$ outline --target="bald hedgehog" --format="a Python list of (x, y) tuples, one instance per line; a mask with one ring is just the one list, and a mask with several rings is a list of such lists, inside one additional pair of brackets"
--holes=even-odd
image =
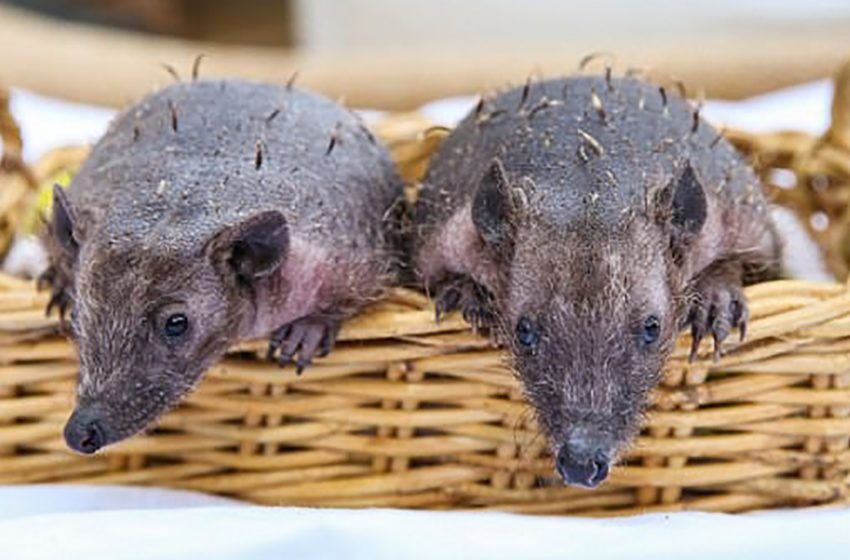
[(611, 465), (637, 431), (649, 391), (656, 385), (679, 330), (689, 326), (693, 335), (692, 358), (705, 335), (713, 336), (716, 356), (731, 330), (737, 327), (743, 340), (748, 316), (742, 285), (776, 275), (779, 246), (757, 177), (732, 147), (685, 102), (640, 79), (607, 77), (554, 79), (526, 85), (483, 100), (442, 143), (426, 174), (416, 207), (414, 267), (420, 281), (435, 298), (438, 315), (457, 308), (476, 326), (488, 326), (503, 342), (549, 442), (558, 473), (567, 484), (594, 488), (606, 479)]
[(51, 264), (47, 277), (53, 288), (52, 306), (71, 307), (70, 329), (79, 349), (80, 371), (76, 407), (64, 430), (67, 445), (88, 454), (140, 431), (185, 395), (234, 342), (270, 336), (269, 357), (284, 364), (294, 359), (299, 372), (318, 354), (330, 352), (341, 321), (380, 295), (394, 277), (393, 264), (397, 259), (390, 216), (401, 192), (401, 184), (388, 153), (351, 112), (315, 94), (293, 88), (234, 81), (198, 81), (173, 85), (149, 96), (120, 114), (92, 151), (66, 193), (57, 186), (48, 240)]

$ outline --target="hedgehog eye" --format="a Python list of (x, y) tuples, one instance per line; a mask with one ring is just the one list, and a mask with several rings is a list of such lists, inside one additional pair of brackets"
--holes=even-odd
[(177, 313), (169, 316), (166, 320), (163, 327), (163, 334), (170, 339), (175, 339), (181, 337), (188, 329), (189, 325), (189, 321), (186, 315), (182, 313)]
[(650, 345), (657, 341), (660, 335), (661, 326), (658, 317), (651, 315), (644, 320), (642, 338), (645, 345)]
[(521, 345), (527, 348), (534, 348), (539, 341), (539, 334), (530, 320), (525, 317), (521, 317), (517, 323), (516, 328), (516, 339)]

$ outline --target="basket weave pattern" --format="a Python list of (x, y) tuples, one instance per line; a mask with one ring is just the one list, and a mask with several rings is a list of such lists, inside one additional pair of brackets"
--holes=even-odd
[[(170, 486), (224, 494), (260, 503), (323, 506), (387, 506), (421, 508), (484, 508), (539, 513), (576, 513), (604, 515), (689, 509), (738, 511), (786, 505), (807, 505), (846, 502), (850, 493), (850, 294), (845, 285), (782, 281), (747, 288), (752, 318), (746, 343), (735, 346), (717, 363), (711, 362), (709, 343), (702, 347), (702, 359), (688, 365), (689, 335), (682, 335), (646, 419), (646, 428), (607, 482), (598, 490), (586, 491), (553, 484), (551, 459), (518, 383), (503, 365), (501, 352), (454, 315), (435, 325), (433, 308), (421, 293), (400, 289), (344, 326), (337, 349), (302, 375), (264, 362), (262, 342), (243, 345), (210, 371), (199, 388), (149, 434), (128, 440), (93, 457), (76, 456), (66, 449), (60, 431), (71, 409), (77, 368), (72, 346), (57, 334), (58, 320), (43, 314), (46, 297), (26, 281), (0, 276), (0, 484), (60, 481)], [(766, 181), (777, 168), (792, 170), (799, 185), (810, 185), (813, 174), (827, 176), (830, 191), (850, 193), (850, 151), (834, 131), (819, 139), (799, 134), (758, 136), (729, 131), (728, 136), (754, 159)], [(377, 131), (390, 145), (408, 181), (415, 183), (443, 134), (416, 115), (397, 115), (377, 125)], [(79, 162), (79, 150), (59, 153), (29, 171), (35, 183)], [(10, 185), (28, 184), (18, 168), (0, 173), (0, 203)]]

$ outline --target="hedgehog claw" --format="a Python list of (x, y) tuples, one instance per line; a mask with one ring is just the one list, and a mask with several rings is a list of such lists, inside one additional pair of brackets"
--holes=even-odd
[(45, 316), (50, 316), (54, 309), (58, 311), (61, 325), (64, 327), (67, 314), (69, 309), (72, 305), (72, 297), (69, 289), (69, 284), (63, 280), (57, 269), (51, 266), (36, 279), (36, 287), (40, 290), (50, 288), (51, 294), (45, 309)]
[(687, 322), (691, 325), (692, 343), (689, 356), (689, 362), (697, 360), (700, 343), (705, 336), (710, 333), (714, 343), (712, 358), (715, 362), (723, 357), (723, 343), (735, 327), (739, 329), (741, 342), (745, 339), (748, 319), (748, 311), (745, 298), (737, 275), (732, 274), (728, 269), (723, 269), (721, 274), (706, 276), (695, 285), (695, 297), (689, 313)]
[(338, 333), (338, 328), (333, 328), (329, 329), (326, 329), (322, 338), (318, 354), (316, 355), (319, 357), (325, 357), (329, 354), (336, 342), (336, 337)]
[(46, 307), (45, 314), (49, 316), (54, 309), (58, 310), (61, 319), (65, 317), (69, 303), (67, 294), (63, 291), (57, 290), (52, 292)]
[(36, 278), (36, 286), (37, 290), (43, 290), (53, 285), (56, 280), (57, 274), (56, 269), (52, 266), (50, 266)]
[(299, 359), (296, 364), (296, 376), (300, 376), (306, 368), (307, 366), (311, 364), (311, 360), (309, 360)]
[(458, 309), (462, 296), (460, 289), (456, 286), (450, 285), (441, 290), (435, 305), (435, 319), (438, 324), (445, 315), (454, 310)]
[(292, 362), (297, 353), (298, 358), (295, 364), (296, 374), (300, 375), (312, 362), (314, 356), (322, 357), (327, 355), (333, 347), (340, 325), (338, 320), (325, 317), (305, 317), (282, 326), (270, 335), (268, 350), (266, 356), (269, 361), (276, 361), (281, 368)]
[(439, 289), (435, 304), (435, 315), (438, 323), (444, 315), (452, 311), (460, 310), (465, 321), (470, 324), (474, 332), (478, 332), (489, 327), (494, 321), (494, 316), (492, 310), (492, 296), (489, 291), (467, 276), (457, 275), (444, 282)]
[(286, 325), (276, 330), (270, 335), (268, 348), (266, 358), (269, 361), (275, 361), (275, 355), (278, 350), (291, 329), (291, 325)]

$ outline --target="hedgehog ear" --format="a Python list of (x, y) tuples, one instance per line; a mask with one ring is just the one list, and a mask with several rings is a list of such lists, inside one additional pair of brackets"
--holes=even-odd
[(661, 192), (662, 199), (660, 206), (666, 219), (672, 228), (671, 232), (677, 244), (686, 243), (699, 234), (707, 218), (707, 201), (703, 187), (689, 161), (680, 174), (669, 183)]
[(285, 217), (279, 211), (269, 211), (251, 217), (216, 234), (210, 242), (210, 251), (214, 262), (236, 276), (241, 281), (250, 282), (258, 278), (269, 275), (279, 268), (287, 256), (289, 247), (289, 233)]
[(512, 199), (510, 188), (503, 165), (500, 160), (494, 159), (489, 165), (480, 182), (472, 203), (471, 212), (473, 224), (486, 245), (500, 253), (500, 249), (509, 248), (512, 240), (515, 204)]
[(64, 190), (60, 185), (54, 183), (53, 192), (53, 201), (51, 226), (51, 233), (59, 248), (69, 256), (75, 258), (79, 250), (79, 244), (74, 235), (74, 216)]

